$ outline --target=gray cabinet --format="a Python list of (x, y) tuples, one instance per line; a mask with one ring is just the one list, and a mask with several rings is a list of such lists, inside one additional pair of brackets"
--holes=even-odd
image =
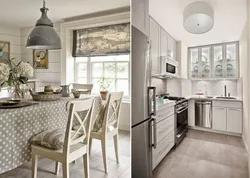
[(150, 18), (150, 32), (151, 50), (151, 56), (152, 68), (151, 68), (153, 77), (154, 76), (156, 76), (162, 73), (164, 69), (164, 66), (167, 58), (168, 59), (176, 60), (176, 41), (159, 25), (154, 19)]
[(154, 21), (151, 17), (150, 19), (150, 32), (151, 50), (151, 71), (152, 75), (156, 75), (161, 73), (160, 53), (160, 30), (161, 30), (159, 25), (158, 25), (156, 21)]
[(148, 36), (149, 36), (149, 0), (132, 0), (132, 6), (131, 4), (132, 12), (132, 25), (142, 32)]
[(238, 77), (238, 42), (231, 42), (233, 43), (228, 43), (211, 45), (198, 47), (193, 47), (189, 48), (189, 69), (190, 75), (189, 75), (191, 79), (207, 79), (216, 78), (214, 79), (224, 78), (237, 79)]

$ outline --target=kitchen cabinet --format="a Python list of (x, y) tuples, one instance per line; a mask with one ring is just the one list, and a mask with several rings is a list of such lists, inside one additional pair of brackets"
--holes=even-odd
[(133, 0), (132, 3), (131, 7), (132, 9), (132, 25), (142, 32), (146, 35), (149, 36), (149, 0)]
[(176, 41), (159, 25), (151, 16), (149, 21), (150, 23), (150, 30), (149, 35), (150, 33), (151, 48), (151, 52), (150, 50), (151, 56), (151, 72), (153, 76), (158, 76), (166, 72), (165, 71), (164, 67), (167, 59), (176, 60)]
[(229, 132), (233, 133), (242, 134), (242, 102), (222, 101), (213, 101), (213, 129), (221, 131)]
[(167, 32), (163, 29), (159, 30), (161, 31), (160, 36), (160, 56), (166, 56), (164, 57), (168, 56), (168, 36)]
[(227, 131), (227, 109), (222, 107), (213, 107), (213, 119), (212, 128), (216, 130), (223, 131)]
[(238, 42), (231, 42), (229, 43), (209, 45), (207, 46), (193, 47), (189, 48), (189, 64), (190, 78), (195, 80), (196, 79), (217, 79), (224, 78), (237, 79), (238, 75)]
[(168, 59), (175, 60), (176, 60), (176, 42), (169, 34), (168, 37), (168, 42), (167, 40), (168, 44), (167, 42), (168, 46)]
[(175, 117), (174, 108), (174, 101), (170, 103), (161, 105), (157, 107), (156, 118), (156, 131), (157, 129), (156, 138), (156, 149), (153, 149), (152, 154), (153, 169), (155, 168), (173, 147), (175, 143), (174, 142), (175, 137), (174, 130)]
[(211, 64), (210, 53), (211, 49), (210, 46), (204, 46), (206, 47), (202, 47), (194, 48), (190, 49), (190, 59), (191, 77), (194, 78), (198, 78), (196, 79), (205, 78), (210, 78), (211, 76)]
[(238, 133), (242, 133), (242, 109), (232, 108), (228, 108), (227, 111), (227, 131), (229, 132)]
[(151, 50), (150, 54), (151, 60), (151, 73), (154, 75), (160, 74), (161, 72), (160, 54), (160, 26), (157, 24), (158, 23), (151, 18), (150, 19), (150, 32)]

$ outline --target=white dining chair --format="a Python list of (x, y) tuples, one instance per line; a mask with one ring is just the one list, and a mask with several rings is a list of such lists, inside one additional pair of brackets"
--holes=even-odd
[[(94, 106), (95, 106), (94, 102), (96, 102), (92, 99), (83, 100), (71, 101), (67, 103), (68, 119), (63, 146), (62, 150), (55, 150), (38, 145), (32, 144), (31, 149), (32, 147), (32, 178), (37, 178), (37, 173), (38, 155), (53, 160), (57, 161), (56, 162), (55, 174), (59, 175), (59, 163), (62, 163), (63, 173), (63, 178), (69, 178), (69, 163), (70, 163), (83, 156), (84, 170), (85, 174), (85, 178), (89, 178), (89, 156), (88, 152), (89, 148), (90, 128), (93, 116)], [(86, 113), (85, 117), (81, 118), (79, 114), (81, 111), (85, 111)], [(79, 128), (75, 129), (76, 123), (76, 122), (78, 127)]]
[(118, 134), (119, 118), (123, 93), (124, 92), (112, 92), (114, 93), (109, 93), (107, 103), (106, 103), (104, 115), (102, 119), (102, 124), (100, 129), (94, 131), (92, 130), (90, 134), (90, 146), (89, 148), (91, 153), (91, 151), (92, 139), (96, 139), (101, 141), (102, 149), (102, 153), (104, 165), (105, 173), (108, 173), (107, 156), (107, 136), (109, 135), (113, 136), (114, 141), (114, 145), (117, 163), (119, 163), (118, 144)]
[(77, 90), (81, 92), (83, 94), (91, 94), (91, 92), (93, 88), (93, 84), (84, 84), (76, 83), (72, 83), (72, 90)]

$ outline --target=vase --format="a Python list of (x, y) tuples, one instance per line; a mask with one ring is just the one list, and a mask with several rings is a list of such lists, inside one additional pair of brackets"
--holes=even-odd
[(15, 99), (23, 99), (24, 98), (24, 94), (20, 87), (20, 83), (18, 82), (13, 85), (12, 94), (12, 98)]
[(100, 91), (100, 95), (102, 99), (102, 100), (106, 100), (107, 98), (108, 91)]

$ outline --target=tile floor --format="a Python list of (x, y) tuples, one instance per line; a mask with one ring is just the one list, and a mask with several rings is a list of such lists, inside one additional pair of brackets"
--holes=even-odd
[[(120, 162), (118, 165), (116, 162), (114, 149), (113, 142), (112, 138), (109, 138), (108, 143), (108, 169), (109, 173), (107, 174), (104, 173), (104, 169), (102, 157), (101, 147), (101, 143), (97, 140), (93, 140), (92, 151), (90, 157), (90, 178), (130, 178), (130, 161), (131, 163), (130, 154), (130, 133), (125, 131), (119, 130), (119, 148)], [(44, 158), (39, 160), (38, 165), (38, 173), (37, 178), (62, 178), (62, 172), (60, 169), (60, 175), (58, 176), (54, 175), (55, 163), (52, 161)], [(0, 174), (0, 178), (31, 178), (31, 164), (30, 162), (26, 164), (6, 173)], [(78, 159), (75, 164), (73, 163), (70, 164), (70, 178), (84, 178), (84, 172), (82, 159)]]
[(188, 135), (177, 148), (172, 150), (156, 168), (153, 173), (153, 178), (248, 178), (248, 157), (242, 140), (240, 137), (228, 136), (220, 134), (205, 132), (193, 130), (189, 130)]

